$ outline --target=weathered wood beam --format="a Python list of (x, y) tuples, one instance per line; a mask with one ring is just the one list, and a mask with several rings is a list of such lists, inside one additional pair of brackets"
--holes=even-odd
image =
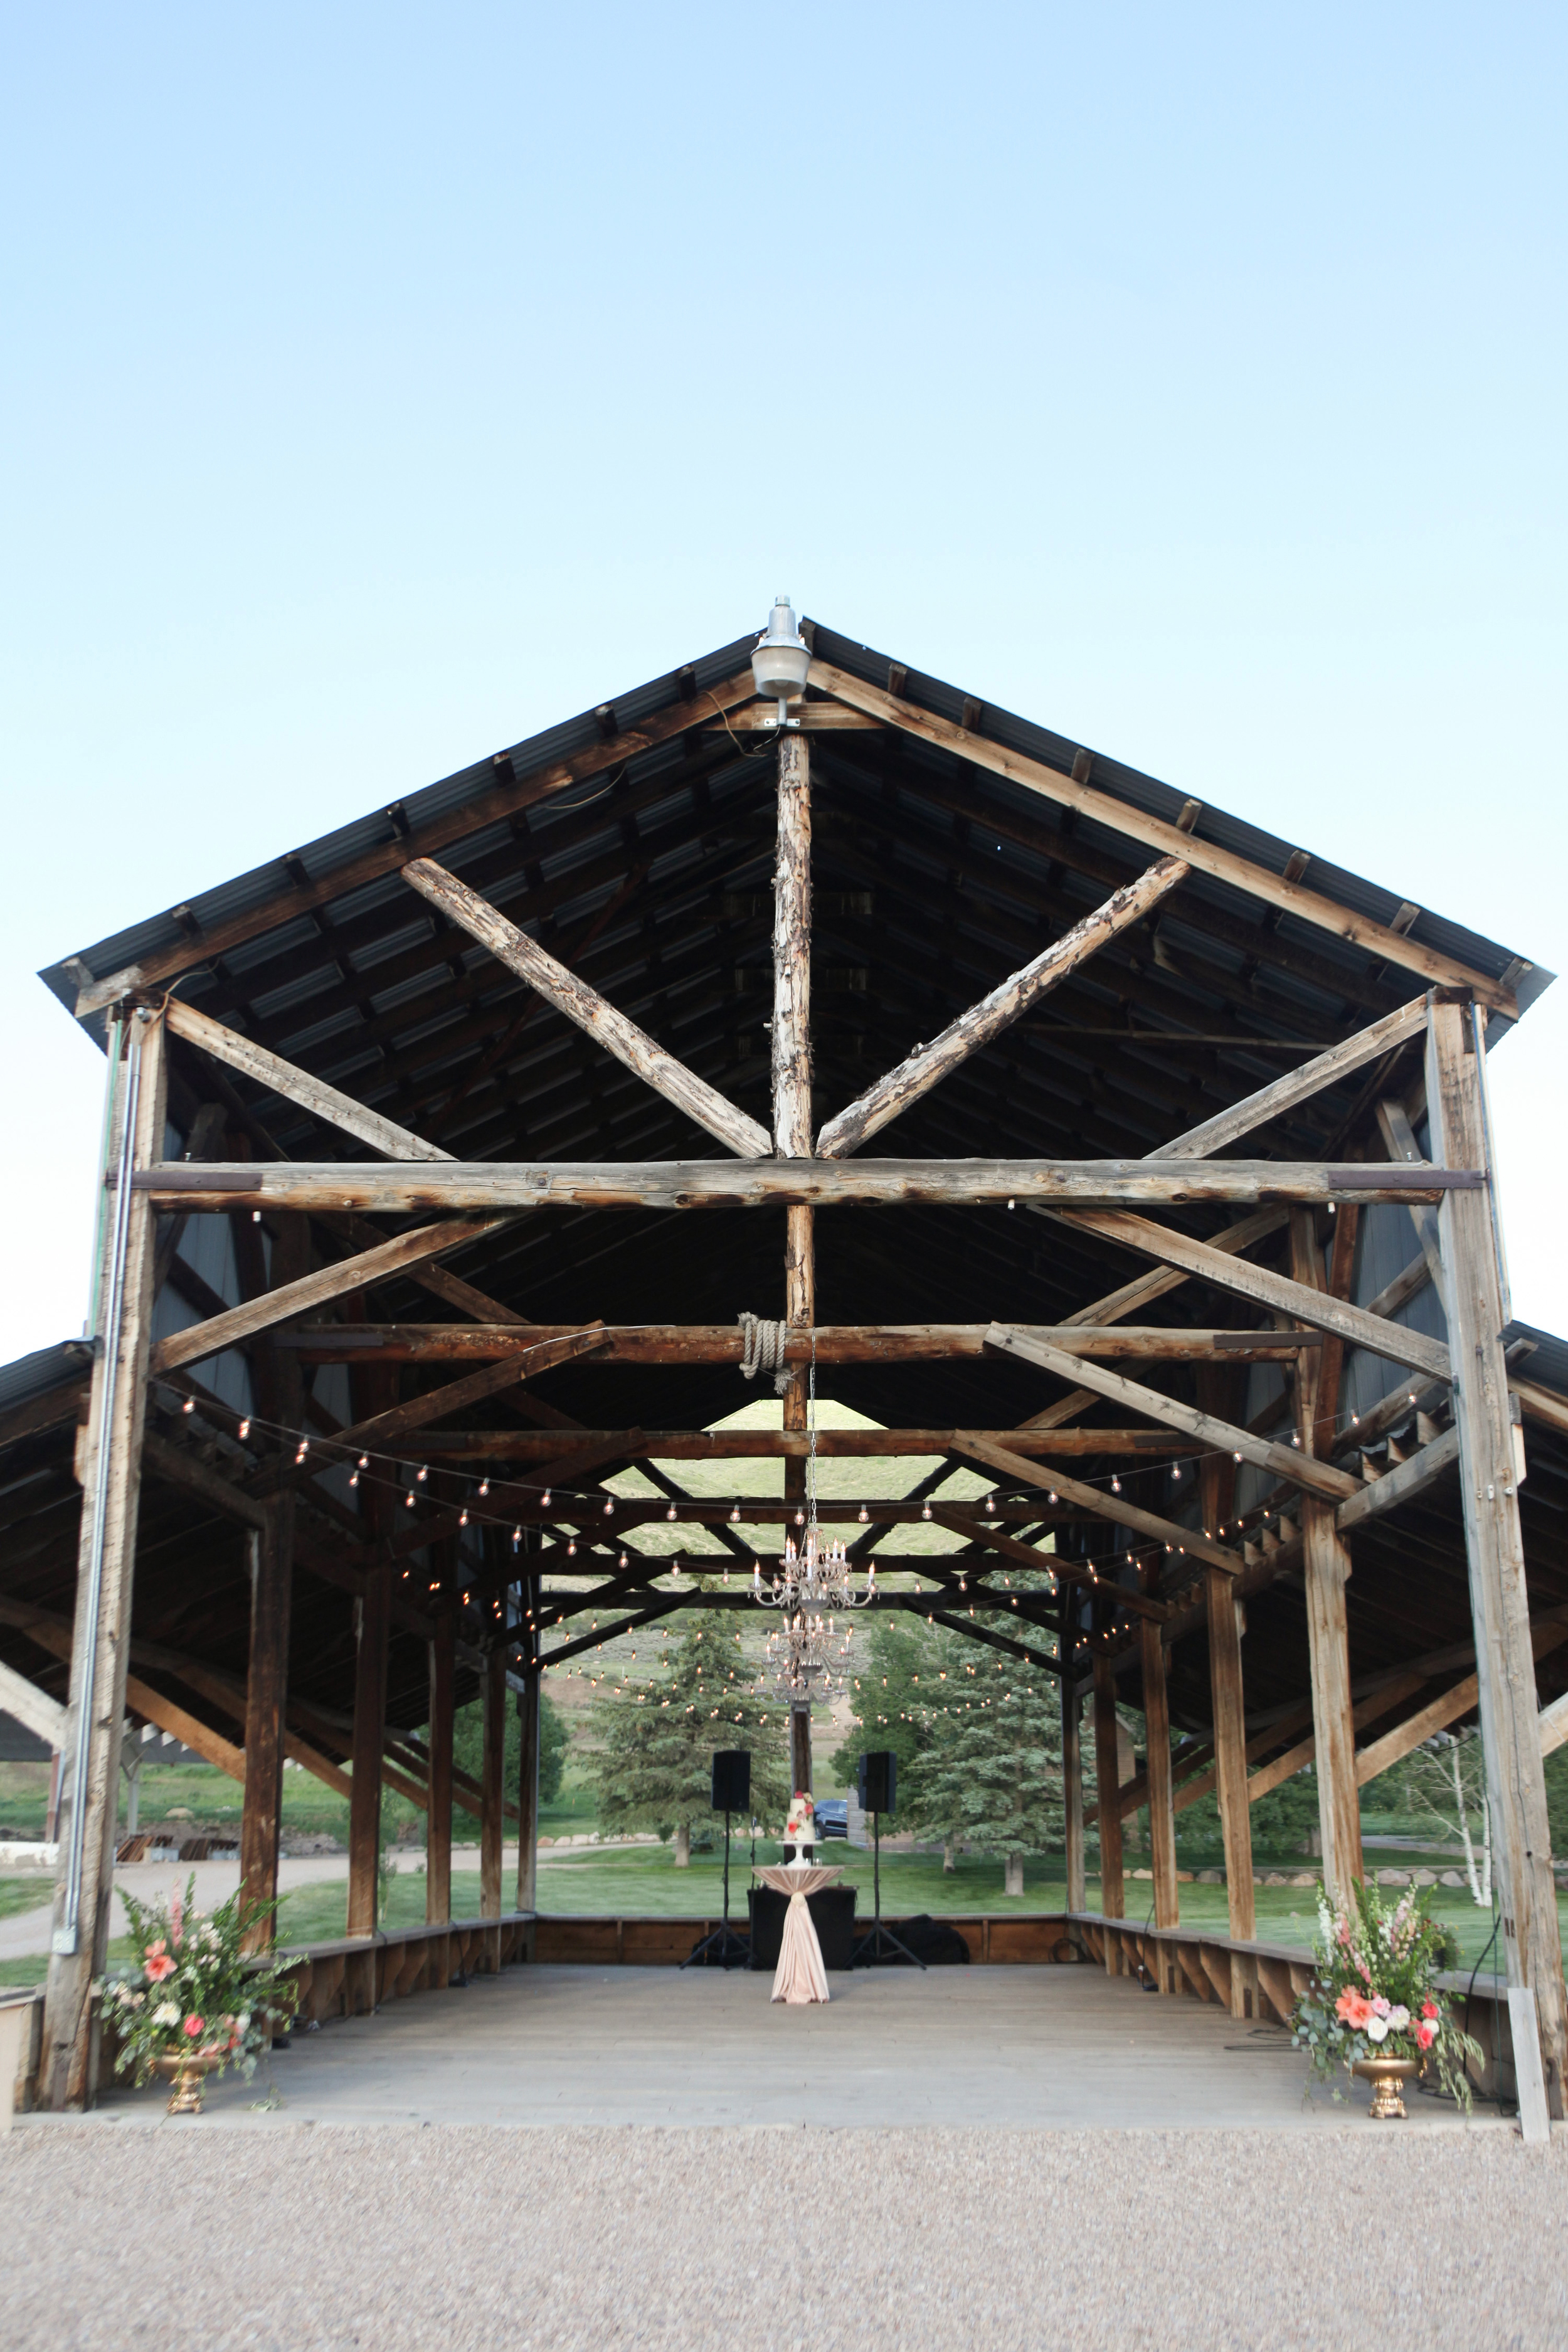
[(1058, 1348), (1016, 1327), (994, 1324), (987, 1332), (988, 1344), (996, 1351), (1018, 1357), (1058, 1377), (1078, 1381), (1100, 1396), (1184, 1433), (1205, 1446), (1234, 1454), (1259, 1467), (1337, 1501), (1362, 1496), (1362, 1481), (1288, 1446), (1271, 1444), (1206, 1412)]
[[(1109, 1918), (1124, 1916), (1124, 1872), (1121, 1805), (1115, 1801), (1121, 1788), (1115, 1685), (1109, 1659), (1097, 1654), (1093, 1660), (1093, 1709), (1102, 1914)], [(1121, 1968), (1120, 1948), (1114, 1937), (1106, 1937), (1105, 1964), (1109, 1974), (1118, 1974)]]
[(170, 1032), (367, 1145), (389, 1160), (399, 1161), (451, 1160), (452, 1155), (189, 1005), (172, 996), (168, 1001), (167, 1018)]
[(1361, 1524), (1397, 1507), (1414, 1498), (1456, 1465), (1461, 1456), (1458, 1426), (1447, 1430), (1399, 1465), (1363, 1486), (1337, 1507), (1335, 1525), (1342, 1536)]
[(1185, 877), (1189, 866), (1179, 857), (1164, 856), (1134, 882), (1115, 892), (1107, 901), (949, 1024), (932, 1043), (921, 1046), (826, 1123), (818, 1136), (817, 1151), (824, 1158), (845, 1158), (904, 1111), (953, 1069), (991, 1041), (1119, 933), (1137, 922)]
[[(450, 1218), (381, 1243), (357, 1255), (321, 1268), (170, 1337), (153, 1349), (150, 1368), (153, 1374), (169, 1371), (222, 1351), (259, 1332), (365, 1286), (412, 1268), (424, 1260), (497, 1231), (510, 1220), (504, 1215)], [(298, 1202), (284, 1196), (274, 1204), (282, 1208), (298, 1207)], [(242, 1204), (228, 1199), (220, 1204), (226, 1208)]]
[(1394, 965), (1417, 973), (1429, 982), (1462, 987), (1511, 1019), (1518, 1016), (1512, 990), (1449, 957), (1224, 848), (1153, 816), (1075, 776), (1057, 771), (854, 677), (833, 665), (813, 660), (809, 683), (837, 699), (964, 759), (1163, 854), (1184, 858), (1191, 866)]
[(1164, 1155), (1215, 1153), (1379, 1056), (1396, 1050), (1426, 1028), (1426, 999), (1418, 997), (1303, 1065), (1161, 1147)]
[[(1552, 2112), (1561, 2118), (1568, 2103), (1568, 2004), (1553, 1879), (1528, 1611), (1528, 1590), (1507, 1369), (1500, 1335), (1507, 1315), (1493, 1226), (1495, 1208), (1489, 1188), (1459, 1209), (1447, 1201), (1439, 1213), (1443, 1301), (1453, 1355), (1453, 1399), (1460, 1447), (1460, 1491), (1476, 1650), (1483, 1750), (1509, 1985), (1534, 1993)], [(1438, 1000), (1433, 1005), (1428, 1032), (1426, 1097), (1434, 1143), (1468, 1150), (1490, 1172), (1490, 1144), (1484, 1093), (1482, 1023), (1476, 1007)]]
[[(1100, 1517), (1112, 1521), (1178, 1552), (1237, 1575), (1243, 1565), (1239, 1555), (1203, 1534), (1141, 1508), (1121, 1496), (1081, 1483), (1025, 1459), (1015, 1442), (1023, 1433), (1011, 1433), (1008, 1444), (999, 1444), (979, 1432), (953, 1432), (951, 1450), (996, 1470), (1005, 1478), (1035, 1486), (1047, 1485), (1070, 1502), (1078, 1503)], [(1111, 1598), (1117, 1597), (1117, 1588), (1110, 1588)], [(1054, 1433), (1058, 1444), (1063, 1433)]]
[[(658, 1462), (805, 1458), (812, 1447), (808, 1433), (732, 1428), (698, 1431), (644, 1432), (584, 1431), (584, 1439), (601, 1451), (593, 1465), (648, 1456)], [(430, 1459), (547, 1462), (545, 1473), (529, 1472), (530, 1483), (570, 1487), (582, 1482), (590, 1465), (560, 1454), (561, 1433), (556, 1430), (437, 1432), (426, 1433), (418, 1451)], [(1163, 1461), (1189, 1450), (1184, 1442), (1155, 1431), (1088, 1428), (1050, 1431), (1025, 1428), (994, 1433), (996, 1442), (1021, 1453), (1052, 1459), (1093, 1456)], [(815, 1449), (822, 1460), (946, 1454), (957, 1449), (960, 1433), (951, 1429), (818, 1429)], [(988, 1433), (967, 1433), (977, 1442)], [(1042, 1484), (1037, 1469), (1031, 1474), (1035, 1484)], [(431, 1532), (448, 1531), (434, 1522)], [(526, 1518), (525, 1507), (513, 1514)]]
[(1435, 1167), (1185, 1160), (1106, 1161), (961, 1160), (754, 1160), (733, 1163), (709, 1161), (453, 1163), (438, 1167), (338, 1163), (163, 1163), (136, 1172), (135, 1186), (160, 1208), (216, 1211), (242, 1208), (413, 1213), (435, 1209), (509, 1212), (557, 1206), (644, 1209), (754, 1208), (782, 1205), (874, 1207), (921, 1202), (1038, 1206), (1077, 1215), (1128, 1207), (1248, 1203), (1410, 1202), (1482, 1187), (1480, 1171)]
[(1448, 1352), (1441, 1344), (1349, 1304), (1152, 1222), (1122, 1211), (1072, 1210), (1058, 1212), (1070, 1225), (1215, 1283), (1267, 1308), (1287, 1314), (1313, 1328), (1434, 1378), (1447, 1380), (1450, 1370)]
[(403, 868), (403, 878), (581, 1029), (727, 1149), (744, 1157), (765, 1154), (773, 1148), (767, 1131), (668, 1052), (592, 988), (456, 877), (428, 859), (416, 859)]
[[(301, 1361), (325, 1363), (378, 1360), (410, 1363), (482, 1362), (521, 1359), (540, 1344), (575, 1335), (582, 1326), (475, 1323), (321, 1324), (300, 1327), (282, 1335), (278, 1345)], [(1011, 1326), (1072, 1355), (1158, 1360), (1290, 1361), (1303, 1347), (1321, 1346), (1321, 1334), (1281, 1333), (1270, 1328), (1185, 1329), (1136, 1325), (1088, 1326)], [(978, 1323), (824, 1326), (788, 1336), (784, 1359), (794, 1365), (818, 1364), (918, 1362), (984, 1358), (989, 1325)], [(736, 1365), (743, 1360), (743, 1334), (735, 1324), (653, 1325), (598, 1325), (600, 1360), (606, 1363)]]
[(388, 1409), (333, 1433), (328, 1443), (331, 1458), (312, 1458), (314, 1474), (331, 1468), (352, 1450), (384, 1450), (403, 1438), (468, 1405), (517, 1385), (559, 1364), (596, 1352), (602, 1344), (596, 1330), (589, 1329), (545, 1339), (482, 1370)]
[(507, 755), (498, 756), (499, 780), (407, 831), (353, 856), (319, 877), (280, 889), (258, 904), (163, 949), (147, 952), (135, 963), (82, 985), (74, 1010), (79, 1020), (201, 963), (212, 961), (243, 944), (406, 864), (464, 838), (699, 727), (718, 713), (754, 698), (755, 688), (749, 667), (672, 703), (612, 737), (518, 778)]
[[(1045, 1570), (1061, 1586), (1090, 1581), (1089, 1570), (1072, 1560), (1039, 1551), (1028, 1544), (1016, 1540), (973, 1511), (932, 1505), (931, 1521), (964, 1537), (977, 1547), (1035, 1570)], [(1163, 1622), (1170, 1614), (1169, 1605), (1135, 1589), (1102, 1584), (1104, 1596), (1139, 1616)], [(882, 1555), (879, 1564), (886, 1570), (892, 1564)]]

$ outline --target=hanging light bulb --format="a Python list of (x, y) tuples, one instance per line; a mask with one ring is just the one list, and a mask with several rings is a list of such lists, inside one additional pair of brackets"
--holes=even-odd
[(568, 1557), (574, 1557), (576, 1552), (575, 1537), (569, 1538), (566, 1549)]
[(182, 1410), (184, 1414), (192, 1414), (195, 1410), (195, 1398), (188, 1398), (183, 1402)]
[(929, 1498), (922, 1503), (921, 1518), (925, 1521), (931, 1521), (932, 1515), (931, 1507)]
[(362, 1454), (358, 1458), (356, 1466), (362, 1473), (369, 1468), (369, 1458), (367, 1454)]
[(478, 1493), (481, 1498), (489, 1495), (490, 1480), (487, 1476), (482, 1478), (479, 1485)]
[(863, 1502), (858, 1514), (858, 1522), (863, 1525), (868, 1523), (868, 1510)]
[(1048, 1491), (1048, 1502), (1052, 1505), (1056, 1505), (1058, 1500), (1057, 1490), (1052, 1489)]
[(994, 1515), (995, 1508), (994, 1495), (988, 1492), (985, 1501), (985, 1507), (987, 1515)]
[(668, 1521), (674, 1522), (677, 1517), (676, 1504), (671, 1500), (668, 1506), (666, 1516)]
[(468, 1510), (465, 1507), (460, 1512), (459, 1518), (459, 1528), (468, 1527), (469, 1515)]
[(416, 1502), (416, 1495), (411, 1488), (405, 1496), (405, 1507), (413, 1508)]
[(237, 1435), (240, 1442), (244, 1442), (248, 1436), (251, 1424), (249, 1417), (244, 1417), (238, 1424)]
[(795, 1526), (803, 1526), (805, 1522), (805, 1514), (803, 1508), (797, 1508), (795, 1517)]
[(1113, 1494), (1120, 1495), (1121, 1488), (1119, 1475), (1113, 1474), (1111, 1484), (1111, 1490)]
[(603, 1516), (607, 1517), (613, 1516), (614, 1503), (613, 1498), (607, 1497), (603, 1507)]
[(514, 1552), (520, 1549), (522, 1531), (521, 1526), (517, 1524), (514, 1528), (512, 1538), (512, 1548)]
[(551, 1507), (552, 1501), (552, 1490), (548, 1486), (544, 1490), (541, 1499), (541, 1509), (548, 1510)]
[(425, 1483), (428, 1475), (427, 1466), (421, 1465), (416, 1474), (416, 1479), (418, 1483)]
[(348, 1482), (351, 1488), (356, 1488), (360, 1480), (360, 1474), (357, 1469), (350, 1475)]
[(617, 1570), (624, 1570), (627, 1568), (628, 1562), (626, 1552), (623, 1549), (620, 1554), (617, 1562)]
[(741, 1515), (738, 1500), (732, 1506), (729, 1517), (731, 1525), (739, 1524)]

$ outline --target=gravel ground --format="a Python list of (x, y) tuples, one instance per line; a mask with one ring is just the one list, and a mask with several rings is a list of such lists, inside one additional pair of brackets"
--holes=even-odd
[(802, 2352), (1026, 2352), (1105, 2346), (1121, 2352), (1410, 2347), (1413, 2352), (1559, 2351), (1568, 2338), (1568, 2137), (1535, 2151), (1501, 2128), (1404, 2133), (1358, 2121), (1343, 2133), (699, 2130), (271, 2126), (255, 2135), (175, 2126), (22, 2126), (0, 2147), (0, 2308), (7, 2352), (160, 2347), (160, 2352), (424, 2352), (507, 2346), (539, 2352), (597, 2352), (604, 2347)]

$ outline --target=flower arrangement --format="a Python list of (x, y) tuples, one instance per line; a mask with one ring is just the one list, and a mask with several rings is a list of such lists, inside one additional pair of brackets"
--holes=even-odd
[(115, 2071), (131, 2074), (138, 2085), (149, 2080), (160, 2061), (194, 2055), (215, 2074), (237, 2063), (248, 2079), (279, 2021), (292, 2013), (298, 1989), (289, 1977), (241, 1952), (241, 1937), (263, 1916), (270, 1917), (277, 1906), (246, 1905), (242, 1889), (208, 1916), (194, 1908), (195, 1873), (182, 1893), (176, 1884), (166, 1899), (145, 1906), (125, 1892), (121, 1896), (142, 1961), (134, 1975), (104, 1980), (104, 2011), (121, 2038)]
[(1333, 1911), (1321, 1889), (1313, 1982), (1295, 2005), (1294, 2044), (1307, 2051), (1314, 2072), (1331, 2084), (1336, 2099), (1343, 2095), (1332, 2081), (1337, 2069), (1380, 2058), (1405, 2058), (1434, 2064), (1444, 2091), (1468, 2113), (1472, 2100), (1466, 2059), (1483, 2057), (1479, 2043), (1457, 2026), (1435, 1979), (1447, 1956), (1447, 1931), (1426, 1912), (1413, 1889), (1389, 1908), (1374, 1885), (1356, 1884), (1348, 1908)]

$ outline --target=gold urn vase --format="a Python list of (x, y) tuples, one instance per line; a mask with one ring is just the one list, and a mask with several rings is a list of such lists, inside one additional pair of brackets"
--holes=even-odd
[(190, 2048), (159, 2055), (154, 2061), (155, 2070), (174, 2085), (167, 2110), (171, 2114), (200, 2114), (203, 2110), (203, 2078), (221, 2063), (224, 2053), (220, 2050)]
[(1409, 2057), (1374, 2055), (1353, 2061), (1352, 2074), (1368, 2080), (1373, 2085), (1370, 2114), (1373, 2120), (1404, 2119), (1406, 2112), (1402, 2093), (1405, 2083), (1421, 2073), (1424, 2062)]

